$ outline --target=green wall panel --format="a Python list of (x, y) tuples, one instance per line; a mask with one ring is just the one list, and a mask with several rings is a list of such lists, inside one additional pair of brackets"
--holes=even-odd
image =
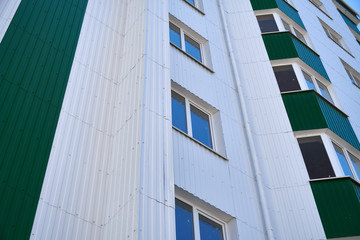
[(0, 170), (0, 239), (25, 239), (29, 238), (37, 206), (51, 148), (66, 87), (87, 3), (87, 0), (61, 0), (57, 1), (47, 0), (22, 0), (8, 28), (0, 45)]
[(320, 216), (327, 238), (334, 238), (356, 236), (360, 236), (360, 187), (358, 183), (349, 178), (337, 178), (328, 180), (312, 181), (310, 182), (312, 190)]
[(265, 34), (262, 35), (267, 52), (270, 60), (275, 60), (293, 58), (299, 58), (308, 65), (329, 81), (330, 80), (320, 58), (316, 53), (303, 43), (290, 33), (288, 32), (279, 32), (275, 33)]
[(306, 29), (299, 15), (297, 10), (296, 10), (291, 6), (283, 0), (276, 0), (277, 4), (279, 9), (283, 12), (289, 17), (293, 20), (300, 26), (304, 29), (306, 30)]
[(360, 151), (360, 143), (346, 115), (344, 114), (312, 90), (308, 91), (302, 91), (282, 94), (283, 101), (292, 127), (293, 131), (309, 130), (316, 129), (328, 128)]
[(250, 0), (251, 4), (252, 4), (253, 10), (258, 10), (271, 9), (278, 8), (294, 21), (300, 26), (306, 30), (306, 29), (298, 13), (299, 12), (283, 0)]

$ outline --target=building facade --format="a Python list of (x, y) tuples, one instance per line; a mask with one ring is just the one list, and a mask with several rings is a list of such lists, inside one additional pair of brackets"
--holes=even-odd
[(82, 0), (66, 1), (5, 0), (0, 2), (0, 213), (0, 239), (240, 239), (360, 239), (360, 47), (359, 14), (341, 0), (162, 0)]

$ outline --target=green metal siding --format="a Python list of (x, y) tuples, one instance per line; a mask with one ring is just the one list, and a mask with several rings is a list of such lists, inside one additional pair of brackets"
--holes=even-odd
[(347, 17), (341, 12), (339, 11), (340, 14), (344, 20), (346, 24), (358, 34), (360, 35), (360, 33), (359, 29), (358, 29), (356, 24), (354, 23)]
[(61, 0), (57, 1), (47, 0), (28, 0), (21, 2), (0, 45), (0, 169), (0, 239), (24, 239), (29, 238), (32, 226), (55, 131), (79, 35), (88, 0), (77, 0), (71, 1)]
[(291, 37), (299, 57), (302, 60), (308, 65), (311, 67), (326, 79), (330, 82), (330, 80), (325, 69), (319, 56), (310, 49), (303, 43), (295, 37)]
[(267, 52), (270, 60), (275, 60), (291, 58), (299, 58), (308, 65), (329, 81), (330, 80), (320, 58), (316, 53), (303, 43), (290, 33), (288, 32), (276, 32), (278, 33), (264, 34), (262, 35)]
[(283, 0), (250, 0), (251, 4), (252, 4), (253, 10), (258, 10), (271, 9), (278, 8), (294, 21), (300, 26), (306, 30), (306, 29), (299, 15), (297, 10), (296, 10), (291, 6)]
[(327, 180), (313, 181), (310, 182), (312, 190), (320, 216), (327, 238), (335, 238), (355, 236), (360, 236), (360, 185), (350, 178), (336, 178)]
[(293, 131), (309, 130), (316, 129), (328, 128), (360, 151), (360, 144), (350, 123), (346, 116), (340, 111), (312, 90), (308, 91), (302, 91), (282, 94), (282, 96)]
[(304, 29), (306, 30), (306, 29), (299, 15), (297, 10), (296, 10), (291, 6), (283, 0), (276, 0), (277, 4), (279, 9), (283, 12), (289, 17), (293, 20), (300, 26)]

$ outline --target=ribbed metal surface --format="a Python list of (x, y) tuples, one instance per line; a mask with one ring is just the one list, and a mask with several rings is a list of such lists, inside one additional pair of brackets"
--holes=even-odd
[(254, 10), (262, 10), (269, 9), (278, 8), (294, 21), (300, 26), (306, 30), (306, 29), (297, 11), (291, 6), (283, 0), (250, 0), (251, 3)]
[(20, 3), (20, 0), (4, 0), (0, 2), (0, 42), (1, 42), (10, 23)]
[(306, 29), (299, 15), (297, 10), (296, 10), (286, 2), (283, 0), (276, 0), (276, 2), (278, 6), (278, 8), (282, 11), (293, 20), (300, 26), (306, 30)]
[(173, 178), (170, 109), (169, 46), (163, 44), (168, 42), (168, 20), (167, 1), (147, 1), (89, 0), (66, 92), (41, 195), (32, 232), (32, 239), (175, 239), (174, 194), (174, 185)]
[(354, 23), (347, 17), (341, 12), (339, 11), (340, 14), (348, 26), (352, 29), (357, 33), (360, 35), (360, 33), (359, 29), (358, 29), (356, 24)]
[(29, 237), (48, 159), (69, 74), (87, 1), (45, 1), (22, 1), (0, 45), (0, 116), (0, 175), (1, 179), (0, 202), (1, 213), (0, 218), (0, 239), (24, 239)]
[(313, 193), (327, 238), (332, 238), (349, 237), (360, 236), (360, 184), (349, 178), (343, 178), (313, 181), (310, 182)]
[(319, 56), (315, 53), (307, 46), (290, 33), (288, 32), (278, 32), (280, 33), (264, 34), (262, 35), (270, 60), (274, 60), (292, 58), (298, 57), (304, 62), (316, 71), (326, 79), (330, 81), (330, 80), (326, 71)]
[(282, 95), (284, 102), (292, 127), (293, 131), (328, 128), (356, 148), (360, 150), (360, 144), (348, 119), (347, 116), (334, 107), (315, 92), (311, 90), (312, 91), (307, 91), (288, 93)]

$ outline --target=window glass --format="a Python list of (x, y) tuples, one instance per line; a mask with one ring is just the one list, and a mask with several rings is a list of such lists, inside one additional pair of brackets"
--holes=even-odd
[(302, 71), (307, 84), (308, 88), (316, 91), (316, 87), (315, 86), (310, 75), (303, 71)]
[(337, 157), (340, 163), (342, 168), (345, 175), (346, 176), (354, 177), (351, 171), (347, 161), (346, 159), (343, 151), (340, 147), (333, 143), (333, 145), (337, 155)]
[(199, 61), (202, 62), (201, 55), (200, 46), (201, 45), (186, 35), (185, 36), (185, 51), (193, 57)]
[(169, 26), (170, 42), (172, 43), (178, 47), (181, 48), (181, 43), (180, 28), (176, 27), (174, 24), (170, 23), (169, 22)]
[(356, 85), (360, 86), (360, 79), (359, 79), (348, 70), (346, 68), (346, 71), (352, 83), (356, 84)]
[(360, 180), (360, 160), (350, 153), (348, 152), (350, 159), (352, 163), (354, 169), (357, 176), (358, 180)]
[(282, 20), (284, 27), (286, 30), (291, 32), (291, 30), (290, 26), (287, 22), (282, 19)]
[(258, 23), (260, 27), (261, 32), (264, 33), (271, 32), (275, 32), (279, 31), (279, 30), (275, 21), (273, 17), (273, 15), (264, 15), (262, 16), (257, 16)]
[(191, 115), (192, 133), (193, 137), (202, 143), (211, 148), (212, 148), (211, 133), (210, 128), (209, 117), (208, 115), (197, 108), (191, 105), (190, 107)]
[(308, 138), (302, 138), (298, 139), (299, 144), (302, 155), (309, 175), (310, 179), (323, 178), (331, 177), (335, 177), (335, 174), (331, 164), (325, 148), (322, 141), (320, 137), (310, 137)]
[(294, 31), (297, 38), (305, 44), (307, 44), (305, 39), (303, 35), (297, 30), (294, 28)]
[(173, 126), (186, 133), (187, 133), (186, 113), (185, 104), (185, 98), (176, 93), (177, 92), (172, 91), (171, 93), (172, 97), (172, 122)]
[(333, 101), (329, 92), (326, 86), (317, 80), (317, 83), (319, 87), (321, 95), (330, 102), (333, 103)]
[(221, 225), (207, 218), (200, 214), (199, 215), (199, 221), (200, 235), (200, 239), (203, 240), (223, 240), (223, 236), (222, 229)]
[(195, 5), (195, 4), (194, 0), (185, 0), (192, 5), (196, 6)]
[(289, 65), (285, 66), (273, 67), (273, 68), (277, 82), (281, 92), (292, 91), (301, 90), (297, 78), (293, 69), (291, 65)]
[(194, 239), (193, 218), (192, 207), (189, 205), (177, 199), (175, 199), (175, 211), (176, 231), (176, 239), (179, 240), (190, 240)]

